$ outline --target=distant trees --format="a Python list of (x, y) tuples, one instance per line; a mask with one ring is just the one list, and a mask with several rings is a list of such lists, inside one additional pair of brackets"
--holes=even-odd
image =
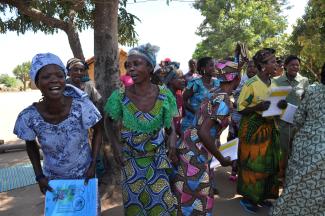
[(17, 79), (14, 77), (12, 77), (7, 74), (0, 74), (0, 84), (4, 84), (6, 87), (11, 88), (17, 87), (18, 83)]
[(26, 91), (27, 83), (30, 79), (29, 77), (29, 73), (31, 66), (31, 62), (29, 61), (16, 66), (13, 71), (13, 73), (17, 79), (21, 80), (23, 84), (24, 87), (24, 91)]
[(289, 39), (290, 43), (288, 47), (289, 52), (293, 54), (297, 55), (303, 60), (302, 68), (306, 75), (313, 79), (318, 78), (322, 66), (325, 61), (325, 0), (310, 0), (305, 10), (305, 14), (302, 18), (298, 20), (296, 26), (294, 26), (293, 31)]
[(194, 55), (194, 57), (211, 56), (217, 58), (222, 58), (233, 55), (235, 46), (238, 41), (246, 43), (250, 51), (253, 53), (258, 49), (266, 45), (278, 48), (283, 43), (281, 35), (287, 27), (287, 23), (285, 17), (281, 14), (283, 9), (287, 4), (287, 0), (265, 0), (261, 1), (251, 0), (207, 0), (194, 2), (194, 7), (200, 11), (205, 18), (203, 22), (198, 29), (197, 34), (203, 38), (203, 41), (197, 45)]

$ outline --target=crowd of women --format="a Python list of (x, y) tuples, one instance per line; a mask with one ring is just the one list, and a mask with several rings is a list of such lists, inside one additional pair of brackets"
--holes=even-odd
[[(259, 50), (251, 60), (244, 57), (231, 59), (217, 60), (206, 56), (197, 60), (191, 59), (189, 63), (190, 71), (184, 76), (176, 70), (165, 70), (163, 65), (157, 66), (156, 57), (159, 47), (148, 44), (130, 49), (125, 65), (128, 76), (121, 79), (126, 85), (114, 91), (109, 98), (102, 98), (87, 75), (87, 65), (84, 61), (74, 58), (69, 60), (65, 67), (59, 57), (50, 53), (38, 54), (33, 58), (30, 73), (31, 78), (42, 93), (42, 99), (23, 110), (17, 118), (14, 132), (20, 138), (26, 141), (28, 155), (32, 163), (41, 192), (52, 191), (48, 181), (55, 179), (84, 179), (87, 184), (88, 178), (95, 178), (97, 158), (102, 139), (103, 123), (102, 116), (105, 117), (107, 136), (112, 145), (115, 159), (121, 169), (121, 183), (125, 215), (213, 215), (214, 195), (217, 191), (215, 172), (209, 167), (214, 156), (222, 166), (232, 166), (231, 181), (237, 181), (237, 191), (242, 197), (240, 204), (246, 212), (256, 213), (260, 205), (270, 207), (270, 215), (324, 215), (325, 209), (325, 105), (325, 65), (322, 69), (320, 83), (309, 85), (308, 79), (299, 74), (300, 60), (297, 56), (288, 56), (284, 62), (276, 58), (275, 50), (268, 48)], [(284, 122), (277, 116), (263, 117), (261, 113), (270, 107), (269, 95), (273, 86), (291, 86), (292, 90), (286, 98), (276, 105), (284, 111), (289, 103), (298, 107), (293, 123)], [(224, 157), (219, 150), (221, 133), (229, 127), (229, 139), (239, 137), (238, 160), (234, 161), (228, 157)], [(44, 157), (42, 167), (39, 147), (43, 150)], [(279, 194), (279, 188), (282, 184), (283, 192)], [(98, 216), (100, 213), (100, 204), (98, 204)], [(165, 65), (171, 60), (166, 59)]]

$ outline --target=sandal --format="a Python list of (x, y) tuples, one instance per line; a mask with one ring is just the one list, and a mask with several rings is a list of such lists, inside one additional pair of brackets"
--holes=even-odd
[(250, 201), (242, 199), (241, 201), (240, 199), (240, 204), (244, 209), (247, 212), (252, 214), (256, 214), (257, 212), (257, 206), (251, 203)]

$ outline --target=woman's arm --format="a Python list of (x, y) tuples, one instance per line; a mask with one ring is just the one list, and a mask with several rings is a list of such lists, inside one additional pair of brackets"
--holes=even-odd
[(238, 112), (241, 114), (244, 115), (249, 115), (258, 111), (264, 111), (268, 109), (270, 105), (270, 101), (263, 101), (261, 102), (255, 106), (251, 107), (247, 107), (244, 109)]
[(93, 128), (94, 129), (94, 133), (92, 141), (92, 157), (93, 161), (96, 160), (102, 141), (103, 133), (103, 120), (101, 120), (95, 124)]
[(213, 138), (211, 137), (210, 133), (210, 129), (215, 126), (215, 121), (211, 119), (208, 118), (204, 120), (198, 132), (198, 135), (201, 140), (203, 144), (214, 157), (219, 161), (222, 166), (228, 166), (232, 164), (233, 163), (229, 160), (223, 157), (222, 155), (215, 144), (215, 142)]
[(172, 162), (176, 163), (178, 160), (177, 156), (176, 155), (176, 147), (177, 137), (173, 123), (172, 123), (170, 128), (165, 128), (166, 134), (168, 136), (167, 139), (167, 145), (169, 153), (169, 156), (172, 161)]
[(191, 105), (190, 106), (189, 100), (194, 94), (192, 87), (191, 89), (186, 89), (183, 94), (183, 104), (185, 109), (193, 113), (195, 113), (195, 111)]
[(85, 177), (86, 175), (85, 184), (87, 184), (89, 179), (95, 177), (96, 167), (96, 161), (99, 150), (102, 142), (103, 121), (101, 120), (98, 122), (92, 127), (94, 131), (92, 142), (92, 152), (91, 154), (92, 160), (88, 169), (86, 172)]
[(40, 191), (44, 194), (45, 194), (47, 190), (52, 191), (54, 190), (48, 185), (48, 180), (44, 175), (42, 169), (40, 160), (41, 160), (39, 148), (37, 144), (36, 140), (28, 141), (26, 139), (26, 147), (27, 153), (31, 162), (35, 173), (36, 179), (38, 182), (40, 189)]

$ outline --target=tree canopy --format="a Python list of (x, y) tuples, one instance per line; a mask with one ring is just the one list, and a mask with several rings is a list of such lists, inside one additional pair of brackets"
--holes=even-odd
[(307, 75), (311, 78), (315, 79), (320, 73), (321, 68), (325, 61), (325, 39), (325, 2), (322, 0), (310, 0), (305, 10), (305, 15), (296, 22), (298, 23), (294, 26), (293, 31), (289, 39), (290, 43), (288, 46), (288, 50), (292, 53), (300, 57), (302, 61), (303, 71)]
[[(5, 33), (8, 31), (15, 31), (19, 34), (23, 34), (27, 31), (41, 31), (47, 34), (52, 34), (58, 32), (59, 29), (64, 31), (68, 37), (70, 46), (74, 56), (84, 59), (83, 53), (78, 33), (88, 28), (93, 28), (94, 26), (95, 0), (53, 0), (49, 1), (35, 0), (24, 1), (16, 0), (0, 0), (0, 12), (4, 16), (0, 16), (0, 33)], [(123, 45), (134, 45), (137, 41), (137, 35), (135, 31), (135, 24), (138, 19), (135, 15), (127, 12), (125, 8), (127, 0), (119, 0), (120, 4), (118, 18), (119, 43)]]
[(5, 86), (9, 88), (16, 87), (17, 87), (18, 83), (16, 78), (12, 77), (7, 74), (0, 74), (0, 84), (4, 84)]
[(27, 81), (31, 80), (30, 79), (29, 77), (29, 73), (31, 66), (31, 62), (29, 61), (16, 66), (13, 71), (13, 73), (17, 79), (21, 80), (24, 86), (24, 91), (26, 91)]
[(239, 41), (246, 44), (251, 53), (253, 53), (258, 49), (266, 45), (276, 47), (280, 47), (282, 40), (281, 35), (286, 28), (287, 24), (285, 16), (281, 15), (282, 10), (288, 7), (286, 0), (266, 0), (262, 1), (250, 0), (208, 0), (204, 1), (197, 1), (193, 6), (198, 9), (205, 18), (203, 22), (198, 29), (197, 34), (203, 38), (203, 41), (198, 44), (195, 51), (194, 56), (196, 58), (204, 56), (211, 56), (217, 58), (222, 58), (233, 55), (236, 43)]

